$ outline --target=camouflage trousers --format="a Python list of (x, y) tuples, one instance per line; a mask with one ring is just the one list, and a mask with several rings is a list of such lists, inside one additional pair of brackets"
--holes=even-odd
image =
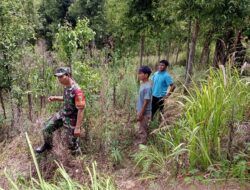
[(68, 147), (71, 151), (72, 154), (75, 154), (80, 153), (79, 138), (74, 136), (74, 126), (70, 125), (70, 119), (60, 115), (60, 113), (57, 113), (44, 123), (44, 127), (42, 131), (43, 133), (44, 142), (52, 147), (53, 143), (53, 132), (60, 128), (64, 127), (65, 128), (64, 130), (66, 139)]

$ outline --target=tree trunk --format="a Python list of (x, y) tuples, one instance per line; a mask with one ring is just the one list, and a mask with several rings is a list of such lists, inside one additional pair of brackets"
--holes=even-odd
[(213, 66), (217, 68), (219, 68), (219, 64), (220, 64), (224, 65), (225, 53), (225, 46), (222, 40), (221, 39), (217, 39), (216, 41), (215, 52), (214, 50)]
[(180, 50), (178, 46), (177, 49), (176, 53), (175, 66), (178, 62), (178, 59)]
[[(46, 62), (45, 49), (44, 52), (43, 59), (44, 59), (42, 67), (42, 80), (46, 81), (45, 78), (45, 60)], [(40, 113), (42, 113), (42, 110), (44, 106), (43, 102), (44, 102), (43, 98), (44, 100), (44, 95), (41, 95), (40, 98)], [(43, 85), (41, 90), (42, 94), (45, 94), (44, 91), (45, 90), (44, 87)], [(71, 70), (71, 65), (70, 61), (71, 63), (71, 59), (68, 64), (69, 64)]]
[(199, 24), (197, 20), (196, 20), (193, 26), (192, 36), (192, 40), (191, 40), (189, 56), (188, 60), (187, 71), (185, 82), (185, 86), (188, 87), (188, 85), (189, 85), (191, 81), (191, 77), (192, 73), (193, 65), (195, 55), (196, 45), (199, 29)]
[[(188, 37), (187, 41), (187, 48), (186, 61), (186, 65), (185, 76), (187, 76), (188, 62), (189, 58), (190, 46), (190, 37)], [(188, 26), (188, 35), (186, 36), (189, 36), (191, 33), (191, 26), (192, 22), (190, 17), (189, 19)]]
[(167, 58), (168, 61), (170, 57), (171, 45), (172, 45), (171, 42), (169, 42), (167, 54), (166, 58)]
[(164, 58), (167, 59), (168, 47), (167, 42), (164, 47), (165, 48), (164, 51)]
[(147, 62), (146, 60), (147, 64), (149, 64), (149, 55), (150, 57), (149, 52), (147, 52), (146, 54), (146, 58)]
[(123, 104), (126, 105), (128, 93), (128, 89), (126, 89), (124, 95), (124, 99)]
[(223, 65), (225, 65), (228, 59), (228, 57), (230, 54), (230, 52), (233, 46), (234, 40), (234, 31), (230, 29), (229, 29), (223, 37), (223, 40), (218, 41), (218, 49), (217, 53), (218, 57), (217, 60), (217, 64), (216, 66), (218, 67), (220, 62)]
[(200, 64), (203, 66), (207, 65), (208, 63), (210, 51), (210, 46), (212, 37), (212, 33), (210, 30), (207, 35), (204, 43), (203, 48), (200, 59)]
[(17, 107), (17, 120), (19, 121), (20, 118), (22, 113), (22, 105), (21, 100), (18, 100)]
[(89, 46), (89, 54), (91, 58), (94, 56), (95, 46), (96, 48), (95, 41), (96, 40), (91, 40), (91, 43), (90, 41), (88, 48)]
[[(28, 101), (28, 107), (29, 105), (28, 109), (29, 107), (28, 117), (31, 122), (32, 120), (32, 96), (30, 92), (29, 91), (27, 95)], [(30, 85), (28, 82), (27, 86), (27, 90), (30, 90)]]
[(144, 51), (145, 43), (145, 38), (144, 34), (142, 34), (140, 40), (140, 66), (142, 66), (143, 62)]
[(113, 87), (113, 106), (115, 109), (116, 105), (116, 84), (114, 84)]
[(161, 43), (159, 42), (157, 46), (158, 46), (157, 50), (158, 58), (158, 64), (160, 62), (161, 54)]
[(41, 110), (40, 110), (42, 113), (42, 109), (45, 107), (45, 102), (46, 104), (45, 100), (45, 96), (43, 95), (41, 95), (40, 98), (40, 108)]
[(40, 97), (40, 112), (42, 112), (43, 106), (43, 99), (41, 95)]
[(5, 107), (2, 93), (2, 89), (0, 89), (0, 98), (2, 109), (3, 109), (4, 119), (7, 119)]
[(10, 100), (11, 108), (11, 116), (12, 114), (11, 119), (11, 130), (14, 126), (15, 122), (15, 113), (14, 109), (15, 111), (14, 107), (13, 98), (10, 90), (10, 94), (9, 92), (10, 96)]

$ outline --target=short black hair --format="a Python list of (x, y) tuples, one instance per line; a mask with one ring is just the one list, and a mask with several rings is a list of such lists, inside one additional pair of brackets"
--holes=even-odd
[(147, 75), (150, 76), (152, 72), (150, 68), (147, 66), (144, 65), (140, 67), (138, 72), (140, 73), (141, 72), (145, 74), (149, 74)]
[(165, 64), (166, 68), (167, 67), (169, 66), (169, 62), (166, 60), (162, 60), (159, 62)]

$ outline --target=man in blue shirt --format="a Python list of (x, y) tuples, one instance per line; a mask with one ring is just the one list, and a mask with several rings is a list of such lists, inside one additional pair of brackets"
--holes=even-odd
[[(153, 84), (152, 93), (152, 118), (153, 118), (155, 114), (159, 109), (162, 113), (164, 106), (164, 100), (168, 98), (175, 89), (176, 87), (173, 82), (173, 80), (172, 78), (166, 70), (169, 65), (169, 62), (166, 60), (161, 60), (158, 67), (158, 71), (153, 74), (152, 79), (151, 78)], [(168, 92), (168, 88), (170, 87), (170, 89)]]

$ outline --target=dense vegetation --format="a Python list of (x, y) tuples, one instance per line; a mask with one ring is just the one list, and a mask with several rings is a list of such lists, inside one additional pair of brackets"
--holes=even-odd
[[(237, 179), (248, 184), (250, 177), (250, 133), (250, 97), (249, 78), (238, 73), (244, 62), (250, 62), (250, 0), (212, 0), (208, 1), (188, 0), (36, 0), (1, 0), (0, 5), (0, 119), (0, 160), (2, 164), (0, 174), (0, 186), (18, 189), (127, 189), (119, 185), (115, 172), (122, 168), (137, 169), (141, 179), (147, 182), (160, 182), (166, 184), (169, 179), (183, 177), (188, 184), (194, 179), (205, 181), (212, 179)], [(53, 74), (56, 68), (66, 65), (72, 68), (74, 78), (84, 90), (87, 101), (84, 125), (88, 134), (83, 140), (82, 147), (87, 153), (73, 160), (81, 165), (78, 174), (69, 175), (71, 166), (54, 153), (46, 156), (56, 159), (35, 158), (32, 151), (32, 144), (38, 144), (42, 120), (60, 108), (61, 104), (48, 104), (46, 100), (49, 95), (57, 95), (63, 92)], [(166, 110), (161, 116), (161, 122), (155, 121), (151, 122), (151, 131), (149, 143), (135, 152), (132, 147), (135, 128), (135, 105), (138, 88), (137, 69), (142, 64), (149, 65), (154, 71), (160, 59), (168, 59), (171, 64), (169, 69), (177, 85), (177, 90), (166, 103)], [(30, 155), (25, 162), (32, 161), (31, 168), (17, 176), (10, 170), (2, 171), (5, 161), (17, 154)], [(21, 143), (18, 147), (14, 142)], [(43, 165), (52, 166), (47, 168)]]

